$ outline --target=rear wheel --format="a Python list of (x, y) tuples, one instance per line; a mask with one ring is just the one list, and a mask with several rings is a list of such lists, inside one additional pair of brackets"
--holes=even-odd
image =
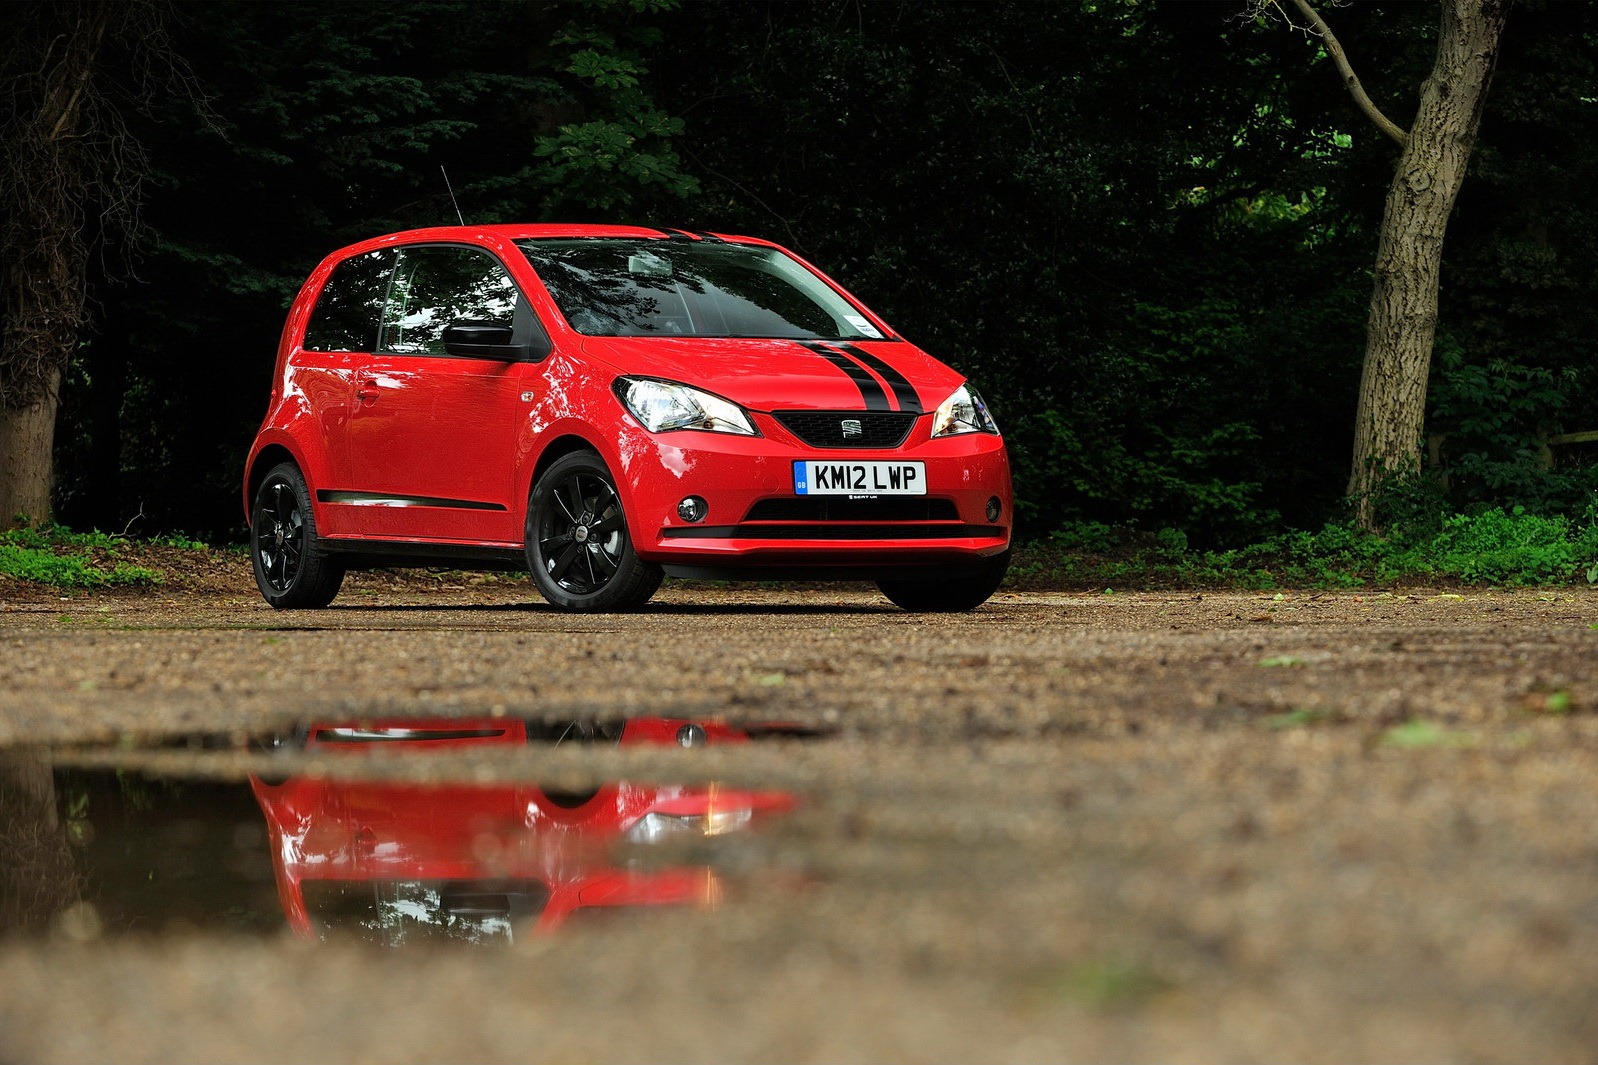
[(552, 604), (565, 610), (585, 612), (625, 611), (644, 605), (658, 588), (663, 576), (661, 567), (639, 560), (633, 548), (613, 476), (598, 455), (584, 450), (561, 457), (540, 475), (530, 494), (524, 542), (529, 566), (541, 594)]
[(250, 546), (253, 569), (259, 589), (268, 603), (276, 609), (319, 608), (327, 606), (338, 592), (345, 574), (343, 563), (323, 553), (310, 506), (309, 492), (302, 475), (293, 463), (282, 463), (270, 470), (257, 490), (251, 521)]
[(960, 571), (948, 577), (928, 579), (878, 580), (877, 584), (880, 591), (895, 604), (908, 611), (919, 612), (963, 612), (972, 610), (989, 599), (1002, 583), (1010, 562), (1010, 551), (985, 560), (978, 569)]

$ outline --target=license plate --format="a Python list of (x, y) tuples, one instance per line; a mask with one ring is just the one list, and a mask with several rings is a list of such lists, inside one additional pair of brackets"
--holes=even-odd
[(841, 462), (806, 460), (795, 460), (794, 465), (794, 490), (796, 495), (838, 495), (861, 496), (894, 495), (926, 495), (926, 487), (923, 462)]

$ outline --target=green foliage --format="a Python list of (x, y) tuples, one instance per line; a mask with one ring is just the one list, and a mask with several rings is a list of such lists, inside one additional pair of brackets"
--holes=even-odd
[(37, 526), (17, 528), (0, 533), (0, 543), (35, 550), (49, 550), (60, 548), (111, 551), (118, 549), (127, 542), (122, 538), (95, 530), (80, 533), (60, 524), (42, 524)]
[[(970, 376), (990, 398), (1010, 445), (1023, 535), (1041, 537), (1068, 521), (1182, 530), (1197, 544), (1252, 541), (1289, 522), (1321, 522), (1342, 488), (1368, 284), (1367, 218), (1379, 217), (1380, 203), (1352, 208), (1340, 194), (1359, 149), (1327, 123), (1324, 96), (1299, 87), (1314, 58), (1287, 34), (1242, 27), (1217, 5), (987, 5), (863, 5), (853, 20), (818, 5), (687, 5), (656, 66), (668, 108), (691, 119), (680, 144), (706, 182), (690, 227), (729, 228), (783, 238), (870, 302), (910, 338)], [(1146, 96), (1148, 69), (1162, 70), (1158, 91)]]
[(77, 533), (59, 526), (46, 526), (35, 529), (26, 528), (0, 533), (0, 576), (60, 587), (88, 588), (115, 585), (139, 586), (160, 583), (160, 576), (153, 570), (126, 562), (117, 556), (126, 542), (99, 532)]
[(1598, 205), (1588, 193), (1598, 170), (1598, 112), (1591, 101), (1598, 72), (1598, 18), (1555, 3), (1517, 5), (1503, 47), (1471, 167), (1448, 236), (1442, 321), (1428, 414), (1428, 433), (1441, 442), (1441, 471), (1448, 475), (1450, 512), (1519, 505), (1541, 514), (1577, 514), (1598, 487), (1591, 448), (1541, 450), (1546, 435), (1598, 429), (1598, 365), (1591, 355), (1591, 339), (1598, 328), (1598, 265), (1590, 252), (1598, 236)]
[(1388, 729), (1380, 737), (1381, 746), (1405, 749), (1476, 746), (1481, 737), (1469, 732), (1447, 729), (1432, 722), (1420, 719), (1414, 719)]
[[(1451, 581), (1502, 586), (1598, 582), (1598, 523), (1576, 524), (1561, 516), (1547, 517), (1519, 509), (1493, 508), (1474, 515), (1454, 515), (1438, 521), (1429, 536), (1392, 532), (1385, 536), (1368, 535), (1348, 524), (1329, 524), (1317, 532), (1297, 531), (1269, 537), (1245, 547), (1223, 550), (1190, 550), (1168, 533), (1154, 536), (1101, 526), (1071, 526), (1056, 538), (1021, 549), (1013, 568), (1012, 581), (1096, 588), (1108, 583), (1146, 587), (1186, 586), (1351, 588), (1375, 584)], [(1286, 659), (1267, 659), (1262, 665), (1291, 665)]]
[(1554, 367), (1525, 361), (1523, 352), (1474, 362), (1454, 336), (1439, 338), (1439, 364), (1432, 396), (1430, 425), (1439, 443), (1449, 502), (1457, 507), (1472, 508), (1508, 501), (1545, 512), (1564, 509), (1589, 496), (1598, 484), (1593, 469), (1556, 466), (1539, 438), (1564, 420), (1569, 401), (1582, 393), (1582, 375), (1575, 366)]
[(1049, 541), (1052, 546), (1067, 551), (1082, 551), (1096, 553), (1105, 553), (1113, 549), (1121, 537), (1120, 531), (1111, 526), (1097, 522), (1067, 522), (1055, 530), (1050, 536)]
[(1445, 521), (1439, 534), (1422, 548), (1421, 558), (1440, 574), (1476, 582), (1507, 584), (1555, 583), (1574, 580), (1598, 559), (1598, 526), (1575, 530), (1563, 516), (1547, 517), (1529, 513), (1519, 506), (1508, 513), (1498, 507), (1474, 516), (1456, 516)]
[(1267, 717), (1263, 720), (1267, 727), (1276, 730), (1309, 727), (1328, 721), (1332, 714), (1323, 708), (1311, 708), (1297, 708)]
[(1373, 507), (1377, 528), (1411, 539), (1422, 539), (1436, 535), (1441, 529), (1443, 521), (1451, 513), (1444, 479), (1434, 470), (1390, 479), (1379, 482), (1373, 494)]
[[(600, 211), (608, 221), (640, 206), (651, 196), (688, 198), (699, 192), (699, 180), (685, 171), (672, 143), (683, 134), (684, 123), (656, 106), (646, 84), (649, 69), (642, 56), (661, 44), (662, 35), (657, 26), (620, 19), (610, 29), (587, 21), (572, 22), (554, 35), (553, 46), (570, 51), (564, 69), (577, 83), (560, 94), (561, 102), (588, 120), (561, 123), (555, 130), (539, 132), (533, 152), (540, 165), (523, 171), (521, 179), (531, 186), (543, 189), (549, 205), (586, 212)], [(596, 5), (595, 11), (663, 13), (677, 6), (666, 2), (623, 5), (613, 1)]]
[[(1396, 579), (1568, 580), (1570, 567), (1598, 567), (1579, 520), (1598, 487), (1593, 448), (1542, 452), (1547, 435), (1598, 428), (1598, 257), (1598, 107), (1598, 8), (1533, 3), (1517, 6), (1447, 244), (1428, 424), (1437, 460), (1378, 501), (1388, 540), (1367, 543), (1339, 525), (1369, 297), (1370, 268), (1394, 151), (1340, 96), (1319, 46), (1271, 21), (1238, 20), (1237, 3), (863, 4), (618, 0), (542, 5), (402, 0), (381, 8), (313, 0), (291, 6), (224, 2), (180, 7), (173, 38), (210, 101), (211, 127), (177, 94), (159, 94), (131, 126), (154, 164), (136, 287), (96, 282), (94, 328), (63, 384), (56, 512), (77, 525), (191, 530), (216, 543), (242, 535), (237, 468), (258, 422), (285, 306), (320, 256), (351, 240), (455, 219), (440, 167), (445, 166), (468, 222), (564, 220), (628, 222), (773, 236), (835, 275), (913, 340), (973, 379), (996, 410), (1010, 448), (1022, 537), (1044, 542), (1023, 567), (1104, 587), (1159, 579), (1266, 587), (1296, 579), (1331, 586)], [(1335, 28), (1369, 85), (1416, 86), (1425, 75), (1437, 26), (1429, 4), (1339, 7)], [(1570, 517), (1564, 536), (1521, 519)], [(1515, 532), (1488, 537), (1495, 507)]]
[(1543, 712), (1558, 716), (1569, 713), (1573, 706), (1573, 700), (1569, 690), (1558, 689), (1543, 693), (1542, 703), (1539, 709)]
[(1028, 995), (1048, 1002), (1063, 1001), (1095, 1010), (1107, 1011), (1137, 1008), (1170, 989), (1170, 982), (1147, 963), (1132, 957), (1117, 954), (1095, 957), (1040, 972), (1026, 982)]
[(578, 197), (600, 210), (616, 211), (631, 205), (632, 197), (627, 190), (636, 186), (658, 185), (680, 196), (694, 193), (698, 183), (680, 172), (675, 154), (643, 150), (650, 138), (668, 138), (682, 132), (681, 122), (653, 111), (623, 121), (601, 120), (561, 126), (556, 134), (540, 139), (535, 155), (545, 163), (538, 180), (562, 197)]
[(459, 0), (399, 0), (380, 9), (325, 0), (280, 6), (226, 1), (182, 7), (173, 35), (208, 100), (213, 122), (202, 126), (186, 101), (158, 96), (132, 129), (153, 163), (145, 217), (154, 234), (139, 250), (138, 285), (96, 283), (97, 321), (65, 382), (58, 451), (57, 513), (72, 524), (122, 528), (141, 512), (140, 533), (181, 528), (218, 542), (242, 535), (238, 469), (260, 418), (286, 306), (320, 258), (340, 246), (386, 232), (456, 222), (444, 168), (468, 223), (567, 219), (617, 222), (673, 210), (700, 187), (674, 151), (683, 123), (655, 102), (648, 58), (658, 52), (671, 3), (606, 0), (577, 4), (488, 4)]
[(186, 536), (180, 533), (171, 533), (153, 537), (149, 542), (156, 545), (190, 551), (209, 551), (209, 545), (203, 541)]

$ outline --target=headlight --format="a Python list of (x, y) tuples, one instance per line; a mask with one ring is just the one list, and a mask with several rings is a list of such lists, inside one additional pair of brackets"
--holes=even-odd
[(632, 826), (625, 835), (629, 842), (637, 844), (656, 843), (668, 838), (689, 835), (715, 836), (738, 830), (751, 822), (753, 811), (745, 807), (733, 807), (726, 809), (708, 809), (702, 814), (672, 815), (651, 811)]
[(693, 429), (753, 436), (759, 435), (744, 410), (732, 402), (683, 384), (648, 378), (621, 377), (614, 384), (615, 394), (645, 428), (656, 433), (686, 429)]
[(934, 438), (976, 432), (998, 435), (999, 430), (980, 395), (967, 382), (958, 389), (939, 406), (934, 414), (931, 436)]

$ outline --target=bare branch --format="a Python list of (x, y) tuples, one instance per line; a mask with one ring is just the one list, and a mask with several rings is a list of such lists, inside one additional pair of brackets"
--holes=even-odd
[(86, 54), (79, 59), (76, 71), (61, 71), (63, 77), (71, 77), (76, 81), (70, 91), (70, 96), (66, 103), (55, 107), (59, 117), (47, 139), (52, 141), (60, 139), (76, 122), (78, 106), (95, 71), (95, 60), (110, 24), (109, 18), (96, 18), (93, 24), (92, 40), (85, 50)]
[(1330, 28), (1306, 0), (1293, 0), (1296, 7), (1308, 20), (1336, 65), (1347, 88), (1358, 106), (1383, 133), (1402, 147), (1408, 145), (1409, 133), (1389, 119), (1369, 97), (1351, 66), (1343, 49)]

